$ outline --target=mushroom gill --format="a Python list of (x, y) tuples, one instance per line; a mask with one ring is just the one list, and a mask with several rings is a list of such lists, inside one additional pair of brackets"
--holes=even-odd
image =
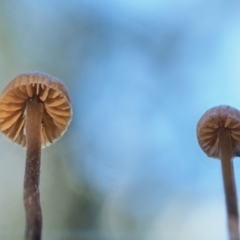
[(9, 138), (13, 141), (25, 147), (26, 143), (25, 125), (26, 119), (26, 100), (30, 98), (37, 98), (39, 102), (43, 102), (43, 111), (42, 122), (41, 137), (42, 147), (48, 146), (60, 137), (66, 130), (70, 122), (72, 114), (71, 106), (71, 102), (67, 91), (61, 82), (54, 77), (46, 74), (33, 72), (19, 75), (10, 82), (3, 91), (0, 96), (0, 130)]
[(210, 157), (216, 158), (220, 158), (219, 153), (220, 155), (219, 148), (219, 138), (218, 133), (221, 128), (227, 129), (229, 131), (232, 138), (231, 141), (233, 149), (235, 155), (238, 156), (240, 151), (240, 112), (235, 108), (228, 106), (222, 105), (217, 107), (214, 107), (205, 112), (205, 113), (200, 119), (197, 125), (197, 136), (199, 144), (203, 151)]

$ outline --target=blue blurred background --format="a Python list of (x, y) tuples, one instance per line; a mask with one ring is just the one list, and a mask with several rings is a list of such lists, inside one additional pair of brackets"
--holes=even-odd
[[(239, 89), (240, 85), (240, 1), (192, 0), (177, 1), (165, 0), (128, 0), (32, 1), (28, 0), (16, 1), (4, 1), (0, 3), (0, 86), (1, 90), (8, 82), (20, 73), (36, 70), (43, 71), (60, 79), (68, 88), (72, 101), (74, 114), (70, 127), (63, 137), (53, 145), (43, 150), (41, 172), (41, 198), (43, 213), (43, 239), (126, 240), (130, 239), (147, 240), (171, 240), (175, 239), (198, 240), (227, 239), (225, 206), (220, 165), (219, 161), (210, 159), (201, 151), (196, 139), (196, 123), (204, 112), (211, 107), (226, 104), (240, 109)], [(25, 150), (9, 141), (1, 134), (0, 203), (0, 235), (2, 239), (17, 239), (24, 234), (25, 219), (22, 200), (25, 157)], [(240, 194), (240, 162), (236, 158), (235, 167), (238, 190)]]

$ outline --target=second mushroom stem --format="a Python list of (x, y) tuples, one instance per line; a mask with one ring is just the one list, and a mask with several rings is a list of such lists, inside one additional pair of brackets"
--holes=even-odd
[(239, 222), (238, 207), (236, 190), (234, 173), (232, 159), (234, 154), (233, 151), (230, 132), (227, 129), (223, 128), (221, 129), (220, 129), (218, 134), (219, 136), (219, 144), (221, 160), (222, 171), (224, 187), (228, 219), (228, 228), (229, 232), (230, 240), (240, 240), (239, 233)]
[(26, 159), (25, 173), (24, 184), (24, 204), (26, 216), (26, 223), (25, 236), (26, 240), (41, 240), (42, 220), (42, 215), (40, 201), (39, 184), (40, 176), (41, 154), (41, 129), (43, 109), (43, 104), (38, 101), (37, 97), (29, 99), (26, 104), (26, 144), (27, 148)]

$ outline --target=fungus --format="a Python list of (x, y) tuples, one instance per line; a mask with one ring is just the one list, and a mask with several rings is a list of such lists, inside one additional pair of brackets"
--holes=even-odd
[(21, 74), (16, 77), (5, 87), (0, 96), (0, 130), (10, 139), (26, 148), (26, 161), (24, 183), (24, 203), (26, 218), (25, 238), (37, 240), (41, 238), (42, 218), (39, 189), (40, 170), (41, 158), (41, 148), (49, 145), (62, 136), (66, 130), (70, 122), (72, 113), (71, 106), (71, 102), (67, 91), (63, 84), (56, 78), (47, 74), (38, 72), (32, 72)]
[(232, 160), (235, 156), (239, 156), (240, 150), (240, 111), (232, 107), (223, 105), (223, 106), (214, 107), (205, 112), (205, 113), (200, 119), (197, 125), (197, 136), (198, 142), (203, 151), (210, 157), (220, 159), (221, 161), (222, 172), (224, 187), (228, 219), (228, 227), (230, 238), (232, 240), (239, 240), (239, 220), (238, 209), (237, 196), (235, 184), (234, 172)]

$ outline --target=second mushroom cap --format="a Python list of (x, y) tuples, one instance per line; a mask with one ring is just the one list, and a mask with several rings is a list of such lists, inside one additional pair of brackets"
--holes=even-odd
[(222, 128), (228, 129), (231, 135), (232, 139), (232, 145), (235, 156), (239, 156), (240, 150), (240, 111), (232, 107), (224, 105), (220, 105), (222, 106), (214, 107), (205, 112), (203, 116), (200, 119), (197, 125), (197, 138), (200, 146), (205, 153), (210, 157), (219, 158), (219, 150), (218, 145), (219, 141), (218, 134), (219, 129)]

